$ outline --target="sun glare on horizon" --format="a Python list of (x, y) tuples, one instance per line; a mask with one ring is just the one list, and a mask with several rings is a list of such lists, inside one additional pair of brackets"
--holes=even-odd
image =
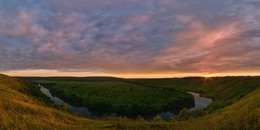
[(199, 76), (207, 78), (213, 77), (217, 76), (215, 74), (205, 73), (204, 73), (200, 75)]

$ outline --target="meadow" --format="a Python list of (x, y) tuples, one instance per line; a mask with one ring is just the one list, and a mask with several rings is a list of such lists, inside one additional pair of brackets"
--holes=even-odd
[[(55, 95), (76, 106), (87, 106), (92, 109), (104, 111), (104, 108), (109, 111), (120, 113), (120, 110), (127, 111), (132, 110), (131, 105), (140, 110), (135, 112), (121, 113), (130, 115), (132, 114), (139, 115), (146, 114), (145, 112), (153, 113), (152, 112), (174, 109), (180, 109), (185, 107), (189, 108), (195, 104), (191, 100), (192, 96), (185, 94), (188, 92), (195, 92), (199, 93), (203, 96), (208, 97), (213, 99), (213, 103), (208, 107), (208, 111), (212, 111), (232, 104), (236, 101), (253, 91), (259, 88), (260, 81), (260, 77), (207, 77), (209, 78), (201, 77), (175, 78), (159, 79), (127, 79), (108, 77), (87, 77), (83, 78), (67, 77), (51, 77), (47, 78), (27, 78), (36, 82), (43, 84), (51, 90)], [(112, 104), (112, 107), (108, 105), (103, 104)], [(102, 106), (99, 108), (94, 106)], [(170, 104), (174, 102), (177, 104)], [(180, 102), (177, 102), (178, 98)], [(152, 103), (155, 106), (151, 106)], [(152, 110), (150, 112), (146, 110)]]
[(192, 95), (187, 93), (175, 90), (171, 90), (171, 91), (160, 88), (153, 88), (144, 86), (121, 81), (97, 81), (93, 82), (67, 81), (36, 81), (50, 90), (52, 94), (60, 98), (70, 104), (74, 106), (82, 107), (83, 106), (87, 107), (91, 110), (99, 111), (104, 112), (115, 112), (119, 114), (130, 117), (136, 117), (139, 115), (145, 116), (146, 115), (151, 114), (162, 111), (171, 110), (176, 110), (181, 109), (185, 107), (189, 108), (194, 106), (194, 100)]
[[(194, 116), (194, 113), (186, 113), (183, 110), (183, 119), (174, 118), (169, 122), (163, 121), (158, 117), (151, 121), (147, 121), (140, 117), (133, 119), (123, 117), (111, 118), (113, 117), (108, 117), (101, 119), (90, 119), (77, 115), (71, 114), (61, 107), (56, 106), (40, 93), (39, 89), (35, 87), (29, 82), (10, 77), (4, 75), (0, 75), (0, 129), (187, 129), (191, 130), (204, 129), (249, 129), (260, 129), (260, 90), (259, 77), (229, 77), (226, 79), (220, 80), (214, 79), (207, 85), (193, 89), (195, 91), (202, 91), (206, 95), (217, 95), (215, 101), (219, 100), (225, 103), (223, 99), (227, 98), (232, 101), (227, 101), (226, 105), (222, 107), (212, 111), (204, 110), (204, 114), (200, 116)], [(168, 83), (173, 82), (178, 82), (175, 80), (180, 80), (181, 83), (186, 83), (187, 79), (167, 79)], [(215, 91), (209, 91), (205, 86), (209, 87), (214, 84)], [(199, 84), (204, 82), (202, 77), (200, 80), (194, 80)], [(193, 86), (183, 86), (185, 91)], [(163, 79), (157, 80), (152, 79), (159, 84), (159, 82)], [(165, 84), (160, 83), (160, 85), (164, 85), (166, 87), (170, 87)], [(154, 84), (152, 87), (158, 86)], [(223, 83), (216, 83), (221, 81)], [(180, 88), (182, 86), (176, 85)], [(241, 91), (243, 95), (240, 95)]]

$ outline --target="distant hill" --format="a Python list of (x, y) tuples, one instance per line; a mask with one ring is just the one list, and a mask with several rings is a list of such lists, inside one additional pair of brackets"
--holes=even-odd
[(113, 81), (122, 81), (126, 80), (122, 78), (110, 77), (15, 77), (17, 78), (26, 80), (35, 81), (40, 80), (55, 81), (72, 81), (87, 82), (98, 82)]

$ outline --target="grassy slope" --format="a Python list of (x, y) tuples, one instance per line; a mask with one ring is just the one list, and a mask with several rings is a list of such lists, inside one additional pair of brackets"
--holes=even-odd
[[(256, 129), (260, 127), (259, 125), (260, 121), (259, 119), (260, 115), (260, 94), (259, 83), (257, 88), (251, 93), (234, 102), (234, 104), (214, 112), (203, 117), (186, 121), (178, 122), (165, 122), (161, 121), (153, 122), (148, 122), (141, 119), (137, 120), (133, 120), (122, 118), (111, 118), (99, 120), (92, 120), (81, 117), (77, 117), (69, 114), (65, 112), (57, 110), (53, 108), (47, 107), (42, 101), (35, 100), (35, 96), (23, 90), (34, 91), (34, 89), (29, 87), (29, 84), (21, 83), (22, 81), (12, 78), (6, 76), (0, 75), (0, 129), (6, 128), (11, 129), (9, 128), (33, 129), (31, 128), (54, 129), (60, 129), (64, 128), (69, 129), (75, 129), (79, 128), (90, 129), (102, 129), (107, 128), (114, 129), (118, 128), (135, 129), (159, 129), (157, 128), (164, 129), (162, 128), (169, 129), (231, 129), (240, 128)], [(35, 89), (34, 93), (38, 92)]]
[(39, 128), (48, 129), (60, 127), (60, 128), (70, 126), (68, 127), (73, 127), (78, 125), (79, 121), (90, 122), (88, 119), (78, 118), (80, 117), (75, 117), (67, 113), (48, 107), (42, 102), (34, 99), (36, 98), (30, 92), (37, 94), (37, 89), (35, 89), (28, 83), (13, 78), (7, 77), (9, 76), (0, 75), (0, 114), (0, 128), (12, 129), (25, 128)]
[[(152, 88), (125, 82), (91, 82), (53, 81), (38, 81), (44, 86), (49, 88), (55, 96), (57, 96), (69, 103), (73, 105), (80, 106), (86, 106), (93, 110), (98, 110), (110, 112), (115, 112), (132, 116), (136, 115), (154, 113), (158, 111), (173, 109), (180, 109), (184, 107), (191, 107), (194, 105), (193, 96), (189, 94), (183, 92), (177, 91), (169, 91), (156, 88)], [(50, 84), (50, 86), (47, 85)]]
[(232, 105), (214, 112), (203, 117), (196, 119), (185, 121), (180, 123), (180, 127), (185, 125), (185, 129), (240, 129), (244, 128), (249, 129), (255, 129), (260, 128), (260, 89), (259, 89), (237, 101)]

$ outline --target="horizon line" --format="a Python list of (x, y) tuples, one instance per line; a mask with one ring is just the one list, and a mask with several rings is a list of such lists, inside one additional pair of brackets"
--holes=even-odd
[[(112, 76), (101, 76), (103, 75), (97, 76), (11, 76), (9, 77), (22, 78), (110, 78), (127, 79), (165, 79), (182, 78), (217, 78), (234, 77), (260, 77), (260, 73), (259, 75), (227, 75), (211, 76), (191, 76), (175, 77), (153, 77), (155, 78), (149, 77), (145, 77), (133, 78), (135, 77), (131, 78), (128, 78)], [(9, 76), (8, 74), (7, 76)]]

